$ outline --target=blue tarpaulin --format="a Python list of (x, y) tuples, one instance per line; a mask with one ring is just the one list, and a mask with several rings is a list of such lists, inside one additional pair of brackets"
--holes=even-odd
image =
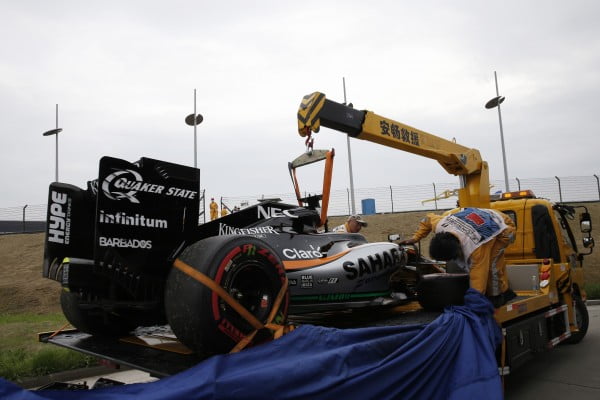
[(304, 325), (275, 341), (234, 354), (215, 356), (181, 373), (151, 383), (135, 384), (84, 391), (28, 391), (0, 378), (0, 398), (9, 400), (74, 399), (135, 400), (244, 399), (483, 399), (503, 399), (502, 388), (494, 352), (501, 339), (499, 328), (493, 318), (493, 307), (487, 299), (470, 288), (465, 297), (465, 305), (448, 307), (437, 319), (427, 325), (393, 326), (352, 329), (339, 329)]

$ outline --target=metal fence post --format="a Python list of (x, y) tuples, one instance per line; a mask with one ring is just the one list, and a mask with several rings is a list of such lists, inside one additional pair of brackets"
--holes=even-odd
[(562, 196), (561, 184), (560, 179), (556, 176), (554, 177), (557, 179), (558, 183), (559, 194), (560, 202), (562, 202), (563, 201)]
[(599, 201), (600, 199), (600, 181), (599, 177), (596, 174), (592, 175), (596, 178), (597, 182), (598, 191), (599, 197)]
[(390, 193), (391, 207), (391, 211), (393, 214), (394, 210), (393, 193), (393, 190), (391, 184), (390, 187)]
[(23, 207), (22, 214), (22, 232), (25, 233), (26, 231), (26, 224), (25, 209), (26, 209), (28, 205), (27, 204)]
[(519, 192), (521, 190), (521, 186), (520, 181), (516, 176), (515, 178), (518, 184), (518, 188)]

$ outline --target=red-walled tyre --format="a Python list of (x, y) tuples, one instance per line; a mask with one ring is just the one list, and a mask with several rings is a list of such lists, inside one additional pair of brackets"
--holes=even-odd
[[(241, 236), (217, 236), (202, 240), (190, 246), (179, 256), (179, 260), (208, 276), (224, 289), (262, 323), (266, 322), (285, 279), (285, 272), (282, 262), (273, 250), (264, 242), (253, 237)], [(205, 355), (229, 352), (240, 339), (254, 330), (252, 326), (214, 292), (210, 289), (178, 269), (173, 267), (167, 280), (165, 295), (165, 308), (168, 321), (174, 333), (182, 343), (197, 353)], [(286, 293), (273, 322), (282, 322), (286, 319), (290, 294)]]

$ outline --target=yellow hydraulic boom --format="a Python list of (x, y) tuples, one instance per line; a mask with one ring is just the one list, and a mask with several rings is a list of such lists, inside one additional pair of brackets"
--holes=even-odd
[(362, 111), (327, 99), (323, 93), (315, 92), (304, 97), (298, 111), (298, 132), (303, 137), (309, 136), (314, 132), (318, 132), (321, 126), (344, 132), (352, 137), (377, 143), (411, 153), (434, 159), (438, 161), (446, 171), (461, 178), (461, 187), (458, 191), (460, 207), (475, 207), (490, 208), (489, 181), (489, 174), (487, 162), (483, 161), (479, 151), (425, 132), (407, 125), (378, 115), (369, 111)]

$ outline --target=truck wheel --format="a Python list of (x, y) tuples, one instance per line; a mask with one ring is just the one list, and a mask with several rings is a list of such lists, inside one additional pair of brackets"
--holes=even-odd
[(584, 302), (579, 296), (574, 297), (575, 307), (574, 305), (575, 318), (579, 331), (579, 332), (572, 334), (570, 338), (565, 341), (565, 343), (570, 344), (577, 344), (583, 339), (587, 332), (589, 324), (589, 316), (587, 308)]
[[(261, 322), (265, 323), (273, 307), (275, 299), (285, 281), (285, 271), (279, 257), (266, 243), (253, 237), (237, 236), (217, 236), (202, 240), (190, 246), (179, 256), (179, 260), (206, 275), (223, 288), (235, 299)], [(255, 329), (211, 289), (174, 267), (170, 272), (166, 285), (165, 298), (165, 308), (168, 321), (173, 331), (180, 341), (198, 354), (206, 355), (228, 352), (246, 335)], [(273, 322), (283, 322), (287, 316), (289, 295), (287, 292)], [(257, 340), (269, 339), (269, 333), (260, 331), (263, 336)]]
[(138, 326), (129, 316), (106, 311), (99, 307), (91, 305), (77, 293), (62, 291), (60, 299), (62, 310), (69, 323), (80, 331), (94, 335), (111, 336), (118, 336), (126, 334)]

